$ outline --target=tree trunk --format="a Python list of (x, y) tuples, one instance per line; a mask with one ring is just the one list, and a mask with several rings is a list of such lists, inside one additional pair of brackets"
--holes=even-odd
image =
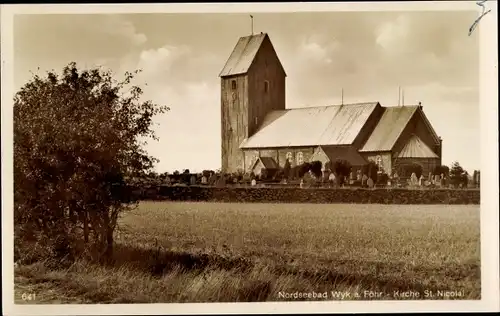
[(112, 258), (113, 254), (113, 245), (114, 241), (113, 234), (113, 229), (109, 226), (107, 227), (106, 228), (106, 251), (105, 255), (107, 259), (108, 260), (110, 260)]
[(89, 229), (88, 220), (88, 216), (86, 211), (83, 211), (83, 221), (84, 235), (84, 239), (85, 243), (88, 243), (89, 239)]
[(106, 235), (101, 237), (105, 240), (103, 240), (105, 243), (105, 257), (107, 261), (110, 261), (112, 257), (113, 253), (113, 245), (114, 241), (113, 236), (113, 232), (114, 230), (109, 217), (109, 213), (107, 210), (104, 214), (104, 218), (103, 229), (105, 234)]

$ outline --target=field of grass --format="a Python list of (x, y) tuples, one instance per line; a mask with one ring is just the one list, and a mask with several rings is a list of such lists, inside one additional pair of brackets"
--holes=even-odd
[[(36, 293), (36, 298), (29, 303), (116, 303), (269, 301), (301, 299), (298, 293), (326, 293), (328, 299), (396, 299), (403, 299), (403, 294), (408, 294), (407, 299), (480, 299), (480, 260), (479, 205), (443, 205), (261, 204), (174, 202), (142, 202), (138, 209), (123, 216), (116, 237), (116, 261), (113, 266), (100, 266), (77, 262), (73, 266), (59, 270), (50, 270), (42, 263), (18, 267), (15, 272), (16, 302), (22, 303), (21, 293)], [(382, 292), (378, 297), (367, 295)]]

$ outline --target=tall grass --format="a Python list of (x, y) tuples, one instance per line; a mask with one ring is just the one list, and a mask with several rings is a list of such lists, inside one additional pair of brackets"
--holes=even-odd
[(369, 299), (363, 295), (365, 290), (384, 292), (382, 299), (394, 299), (393, 291), (415, 291), (422, 294), (426, 291), (461, 291), (463, 299), (480, 299), (479, 206), (424, 206), (287, 204), (252, 204), (143, 202), (138, 210), (127, 214), (121, 219), (116, 238), (117, 242), (114, 264), (107, 266), (98, 266), (79, 261), (69, 268), (49, 269), (42, 263), (19, 267), (16, 271), (17, 295), (28, 289), (38, 292), (37, 302), (86, 302), (115, 303), (138, 302), (220, 302), (281, 300), (279, 293), (310, 292), (320, 293), (328, 292), (328, 299), (333, 299), (330, 291), (341, 291), (360, 294), (345, 299)]

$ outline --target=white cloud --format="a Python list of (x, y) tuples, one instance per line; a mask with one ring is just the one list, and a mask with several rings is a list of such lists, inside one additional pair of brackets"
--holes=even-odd
[(189, 49), (185, 47), (164, 46), (157, 49), (144, 50), (140, 53), (138, 62), (137, 63), (137, 68), (142, 69), (144, 76), (157, 79), (156, 76), (166, 76), (170, 71), (172, 66), (175, 62), (189, 54)]
[(333, 56), (335, 52), (338, 48), (338, 43), (334, 40), (326, 41), (323, 37), (315, 36), (304, 39), (299, 47), (297, 56), (299, 60), (304, 61), (310, 61), (322, 64), (331, 64), (332, 62), (331, 56)]
[(408, 34), (409, 30), (410, 23), (409, 18), (401, 14), (399, 17), (392, 21), (387, 22), (382, 24), (376, 31), (377, 36), (376, 39), (377, 44), (384, 49), (389, 53), (397, 53), (401, 51), (406, 49), (406, 45), (404, 45), (405, 39)]
[(122, 38), (128, 41), (135, 46), (139, 46), (143, 44), (147, 41), (147, 37), (145, 34), (137, 32), (136, 28), (132, 23), (121, 16), (115, 15), (104, 15), (97, 23), (91, 24), (95, 30), (103, 33)]

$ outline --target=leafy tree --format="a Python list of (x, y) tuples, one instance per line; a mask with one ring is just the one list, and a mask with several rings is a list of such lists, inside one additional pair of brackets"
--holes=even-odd
[(157, 139), (151, 127), (153, 117), (169, 109), (164, 106), (159, 106), (149, 101), (141, 102), (142, 89), (136, 86), (129, 86), (137, 71), (133, 73), (126, 72), (123, 81), (114, 80), (111, 73), (99, 69), (79, 70), (74, 62), (63, 68), (61, 75), (50, 71), (44, 78), (36, 75), (14, 95), (14, 213), (17, 243), (29, 239), (53, 250), (52, 255), (59, 257), (75, 255), (77, 245), (84, 244), (85, 249), (91, 249), (96, 258), (110, 258), (113, 251), (113, 236), (119, 214), (135, 205), (127, 197), (125, 179), (151, 170), (156, 160), (144, 151), (143, 146), (148, 138)]
[(339, 184), (341, 186), (344, 184), (345, 178), (349, 176), (352, 169), (352, 167), (348, 160), (341, 159), (337, 159), (334, 164), (333, 167), (333, 171), (336, 173)]
[(320, 178), (322, 175), (322, 162), (320, 161), (312, 161), (310, 164), (310, 170), (314, 175), (316, 178)]
[(435, 167), (433, 171), (433, 175), (439, 175), (443, 174), (446, 177), (448, 177), (450, 173), (450, 168), (448, 166), (444, 165), (439, 165)]
[(310, 167), (310, 163), (306, 162), (298, 166), (297, 174), (299, 178), (303, 178), (304, 175), (308, 172), (309, 172), (311, 165)]
[(461, 183), (463, 183), (467, 184), (468, 179), (467, 178), (467, 172), (462, 168), (458, 162), (454, 162), (451, 167), (450, 171), (450, 175), (449, 180), (450, 178), (450, 185), (451, 183), (454, 187), (458, 187)]

